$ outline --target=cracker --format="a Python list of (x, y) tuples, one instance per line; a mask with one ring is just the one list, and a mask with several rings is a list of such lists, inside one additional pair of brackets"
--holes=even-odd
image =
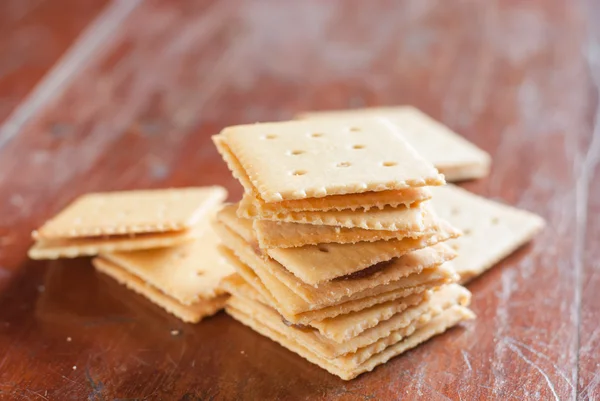
[(323, 211), (293, 212), (279, 213), (272, 215), (266, 215), (261, 217), (261, 219), (282, 222), (298, 223), (314, 225), (321, 225), (350, 228), (361, 228), (367, 230), (412, 231), (420, 231), (424, 229), (423, 216), (424, 212), (427, 208), (426, 204), (421, 204), (414, 207), (385, 207), (381, 209), (370, 209), (369, 211), (357, 210), (345, 210), (322, 212)]
[(414, 238), (435, 235), (435, 219), (430, 207), (424, 207), (423, 212), (423, 228), (419, 230), (402, 229), (393, 231), (387, 230), (368, 230), (361, 228), (351, 228), (321, 225), (279, 222), (266, 220), (254, 220), (253, 226), (260, 248), (266, 249), (273, 248), (284, 248), (333, 243), (343, 244), (361, 242), (370, 242), (395, 239)]
[[(471, 298), (470, 292), (462, 286), (455, 284), (448, 284), (434, 290), (419, 294), (415, 294), (403, 299), (383, 303), (355, 312), (319, 321), (311, 322), (311, 326), (317, 328), (322, 336), (339, 343), (348, 341), (364, 333), (373, 337), (373, 329), (392, 319), (396, 319), (396, 323), (385, 323), (391, 331), (396, 327), (405, 327), (403, 322), (412, 321), (415, 316), (419, 316), (427, 310), (434, 310), (434, 312), (444, 309), (454, 304), (459, 304), (463, 306), (468, 306)], [(381, 335), (381, 330), (377, 330), (377, 335)]]
[(325, 112), (303, 113), (297, 117), (305, 119), (332, 119), (350, 121), (367, 117), (380, 117), (389, 119), (400, 131), (404, 139), (424, 158), (432, 163), (445, 177), (449, 181), (455, 181), (485, 177), (489, 174), (491, 159), (488, 153), (484, 151), (421, 111), (411, 106), (401, 106)]
[(349, 297), (359, 292), (390, 283), (421, 272), (426, 269), (431, 269), (456, 257), (455, 252), (443, 244), (439, 244), (412, 252), (377, 266), (371, 266), (368, 270), (360, 272), (359, 276), (348, 276), (334, 280), (321, 283), (316, 287), (305, 283), (292, 274), (277, 262), (269, 258), (263, 258), (241, 237), (224, 226), (217, 228), (222, 241), (223, 245), (234, 251), (241, 261), (256, 270), (258, 268), (264, 268), (279, 281), (290, 289), (308, 303), (319, 304), (323, 302), (333, 302), (344, 297)]
[(259, 333), (278, 343), (289, 350), (296, 353), (310, 362), (345, 380), (350, 380), (365, 372), (371, 371), (377, 366), (385, 363), (390, 359), (426, 341), (436, 335), (440, 334), (461, 321), (473, 318), (473, 313), (463, 307), (455, 307), (448, 310), (436, 317), (405, 339), (372, 356), (358, 366), (352, 368), (340, 367), (334, 361), (322, 358), (307, 348), (292, 340), (283, 333), (269, 328), (256, 319), (233, 308), (227, 307), (226, 312), (235, 319)]
[(441, 188), (435, 188), (433, 202), (439, 214), (464, 231), (464, 235), (460, 238), (448, 242), (458, 251), (459, 255), (454, 263), (463, 283), (481, 274), (524, 244), (529, 241), (544, 227), (545, 223), (542, 218), (532, 213), (489, 200), (455, 186), (448, 186)]
[[(457, 236), (461, 233), (443, 220), (436, 220), (437, 226), (434, 235), (414, 239), (410, 238), (398, 240), (367, 242), (361, 242), (353, 244), (329, 244), (314, 246), (307, 246), (296, 248), (272, 249), (266, 250), (267, 255), (276, 260), (305, 283), (313, 285), (357, 272), (380, 262), (384, 262), (418, 249), (424, 248)], [(235, 212), (235, 206), (230, 205), (223, 208), (217, 215), (217, 219), (227, 227), (253, 245), (257, 247), (251, 220), (238, 218)]]
[(218, 238), (212, 228), (207, 228), (201, 237), (189, 243), (175, 247), (128, 252), (103, 253), (100, 257), (117, 265), (185, 305), (189, 305), (198, 301), (218, 295), (220, 280), (233, 273), (234, 269), (224, 260), (217, 250)]
[(374, 191), (394, 190), (431, 185), (443, 185), (444, 179), (431, 164), (422, 159), (415, 150), (406, 143), (385, 120), (365, 119), (348, 124), (340, 121), (295, 121), (235, 126), (224, 129), (219, 136), (222, 141), (219, 148), (227, 147), (246, 173), (252, 185), (263, 201), (270, 202)]
[(197, 323), (205, 317), (211, 316), (223, 308), (228, 297), (227, 295), (222, 295), (206, 300), (204, 299), (189, 305), (182, 304), (175, 299), (166, 294), (115, 264), (98, 256), (91, 261), (97, 270), (111, 277), (121, 284), (141, 295), (145, 297), (152, 302), (185, 322), (192, 323)]
[(29, 250), (27, 255), (32, 259), (46, 259), (73, 258), (85, 256), (92, 256), (108, 252), (133, 251), (145, 249), (162, 248), (176, 246), (192, 241), (197, 238), (201, 231), (199, 226), (199, 229), (186, 230), (175, 232), (170, 232), (124, 236), (113, 236), (89, 238), (76, 238), (52, 240), (39, 239)]
[[(402, 297), (444, 284), (456, 281), (457, 276), (451, 267), (447, 264), (424, 270), (420, 273), (410, 275), (384, 285), (373, 288), (369, 288), (347, 295), (340, 291), (334, 294), (330, 294), (323, 292), (314, 297), (312, 302), (308, 302), (283, 283), (264, 266), (264, 262), (254, 256), (244, 260), (250, 254), (238, 254), (235, 249), (223, 253), (237, 271), (247, 280), (289, 321), (296, 323), (300, 321), (308, 322), (312, 319), (322, 319), (351, 311), (356, 311), (375, 304)], [(320, 310), (319, 314), (304, 314), (306, 312)], [(336, 307), (329, 310), (324, 310), (332, 305)], [(395, 291), (399, 292), (392, 295), (386, 294)]]
[(409, 207), (414, 204), (425, 201), (431, 198), (431, 193), (427, 187), (409, 188), (402, 190), (394, 190), (375, 192), (366, 192), (358, 194), (335, 195), (319, 198), (311, 198), (270, 203), (263, 202), (257, 195), (250, 193), (245, 193), (239, 205), (238, 216), (248, 218), (261, 218), (282, 213), (305, 211), (320, 211), (324, 212), (334, 210), (362, 210), (367, 211), (373, 208), (381, 209), (387, 206), (396, 207), (402, 206)]
[[(445, 310), (460, 303), (461, 298), (465, 305), (469, 303), (470, 293), (461, 286), (446, 286), (435, 292), (431, 298), (417, 305), (395, 314), (388, 319), (342, 342), (337, 342), (321, 335), (318, 330), (303, 326), (290, 326), (285, 330), (292, 339), (310, 349), (322, 357), (330, 359), (349, 354), (344, 358), (347, 364), (359, 364), (381, 350), (409, 335), (417, 328)], [(254, 317), (258, 317), (260, 321), (274, 329), (281, 327), (282, 318), (274, 309), (248, 298), (231, 297), (227, 305)], [(352, 326), (355, 322), (342, 321), (341, 324), (348, 323)], [(365, 312), (362, 317), (368, 317), (369, 313)]]
[(57, 215), (48, 221), (39, 229), (32, 234), (35, 239), (59, 239), (147, 233), (155, 233), (186, 230), (191, 228), (225, 199), (227, 192), (223, 187), (214, 186), (212, 187), (131, 191), (87, 194), (78, 198)]
[[(445, 279), (433, 280), (420, 285), (408, 288), (393, 289), (390, 291), (367, 297), (311, 311), (304, 312), (297, 314), (290, 314), (286, 312), (279, 306), (279, 302), (275, 299), (262, 283), (258, 277), (248, 266), (243, 264), (231, 251), (224, 249), (224, 254), (235, 267), (241, 277), (243, 277), (244, 284), (237, 286), (228, 285), (228, 290), (232, 294), (257, 300), (276, 309), (288, 321), (295, 324), (312, 324), (312, 322), (318, 321), (355, 312), (385, 302), (404, 299), (416, 294), (421, 294), (429, 289), (446, 284), (449, 281)], [(246, 295), (251, 292), (253, 295)], [(252, 285), (248, 283), (251, 281)]]

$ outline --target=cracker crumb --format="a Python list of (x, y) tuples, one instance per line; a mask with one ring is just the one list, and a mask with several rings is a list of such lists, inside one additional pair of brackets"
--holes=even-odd
[(72, 338), (71, 337), (67, 337), (66, 340), (67, 342), (71, 342), (72, 340)]
[(38, 292), (43, 293), (45, 290), (45, 286), (43, 285), (39, 285), (37, 288)]
[(178, 330), (171, 330), (171, 335), (174, 336), (178, 336), (180, 333), (180, 331)]
[(74, 365), (73, 368), (73, 370), (77, 370), (77, 366)]
[(243, 355), (245, 355), (245, 351), (242, 350), (241, 353)]

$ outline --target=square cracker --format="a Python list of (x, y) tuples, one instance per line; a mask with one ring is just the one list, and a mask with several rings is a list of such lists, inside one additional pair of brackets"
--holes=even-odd
[(489, 174), (491, 159), (488, 153), (484, 151), (421, 111), (411, 106), (400, 106), (323, 112), (303, 113), (298, 118), (315, 120), (320, 119), (333, 119), (349, 121), (353, 119), (362, 119), (366, 117), (377, 117), (386, 118), (397, 127), (406, 141), (424, 158), (433, 164), (445, 177), (449, 181), (457, 181), (484, 177)]
[(321, 198), (311, 198), (270, 203), (266, 203), (253, 193), (245, 193), (239, 205), (238, 216), (248, 218), (262, 218), (266, 216), (272, 216), (282, 213), (306, 211), (319, 211), (324, 212), (334, 210), (362, 210), (367, 211), (373, 208), (381, 209), (387, 206), (396, 207), (402, 206), (409, 207), (414, 204), (431, 199), (431, 192), (424, 186), (419, 188), (409, 188), (401, 190), (394, 190), (375, 192), (366, 192), (358, 194), (334, 195)]
[(289, 200), (278, 202), (267, 203), (262, 200), (243, 168), (227, 146), (223, 138), (216, 136), (212, 139), (235, 178), (239, 180), (246, 191), (237, 211), (240, 217), (251, 218), (260, 218), (264, 215), (268, 215), (288, 211), (314, 211), (343, 210), (347, 209), (354, 210), (361, 209), (366, 210), (375, 207), (380, 209), (386, 206), (396, 207), (401, 205), (408, 206), (418, 202), (430, 199), (431, 194), (427, 187), (407, 188), (402, 190), (372, 191), (354, 194), (334, 195), (318, 198), (308, 198), (296, 200)]
[(377, 230), (320, 225), (297, 223), (290, 223), (265, 220), (254, 220), (253, 225), (260, 248), (266, 249), (273, 248), (285, 248), (332, 243), (343, 244), (361, 242), (370, 242), (395, 239), (414, 238), (434, 235), (436, 230), (435, 217), (430, 206), (425, 206), (423, 210), (423, 228), (418, 230), (403, 229), (393, 230)]
[[(384, 262), (418, 249), (424, 248), (457, 236), (461, 233), (442, 220), (437, 220), (437, 227), (434, 235), (414, 239), (410, 238), (399, 240), (392, 239), (387, 241), (363, 242), (352, 244), (327, 244), (315, 246), (310, 245), (297, 248), (267, 249), (266, 254), (280, 263), (305, 283), (315, 286), (322, 282), (354, 273), (380, 262)], [(257, 246), (251, 220), (239, 218), (236, 214), (234, 205), (227, 205), (217, 215), (217, 219), (225, 226), (243, 238), (253, 246)]]
[[(411, 334), (418, 326), (423, 324), (446, 309), (463, 302), (463, 306), (469, 305), (470, 293), (461, 286), (455, 285), (453, 286), (444, 286), (435, 292), (431, 298), (398, 313), (394, 313), (389, 319), (383, 320), (374, 326), (363, 331), (357, 335), (340, 342), (334, 341), (321, 335), (319, 330), (305, 326), (290, 325), (286, 330), (293, 339), (322, 357), (330, 359), (346, 355), (345, 359), (350, 363), (355, 364), (361, 363), (377, 352)], [(282, 317), (272, 308), (251, 299), (234, 296), (228, 300), (228, 305), (246, 314), (257, 317), (266, 324), (275, 329), (282, 324)], [(346, 329), (351, 329), (355, 322), (340, 320), (340, 325), (346, 324)], [(370, 316), (368, 311), (361, 314), (363, 318)]]
[(222, 139), (221, 148), (227, 147), (245, 171), (252, 185), (263, 201), (269, 202), (373, 191), (393, 190), (430, 185), (443, 185), (444, 179), (431, 164), (422, 159), (414, 149), (404, 141), (384, 119), (355, 120), (351, 124), (341, 121), (294, 121), (235, 126), (226, 128), (218, 135)]
[(465, 282), (485, 271), (527, 242), (543, 228), (545, 223), (542, 218), (532, 213), (489, 200), (455, 186), (450, 185), (442, 188), (435, 188), (433, 202), (436, 210), (440, 215), (464, 231), (464, 235), (460, 238), (449, 241), (450, 245), (458, 250), (459, 255), (454, 262), (457, 271), (461, 277), (461, 281)]
[(302, 357), (344, 380), (350, 380), (361, 374), (372, 370), (377, 366), (385, 363), (390, 359), (426, 341), (432, 337), (442, 333), (463, 320), (471, 319), (475, 316), (465, 307), (453, 307), (434, 318), (429, 322), (418, 329), (411, 335), (403, 340), (394, 344), (375, 354), (357, 366), (353, 367), (340, 366), (336, 361), (323, 358), (313, 352), (287, 336), (285, 329), (280, 326), (281, 331), (271, 329), (255, 318), (238, 311), (234, 308), (227, 307), (226, 310), (233, 318)]
[(227, 193), (224, 188), (218, 186), (208, 187), (154, 190), (143, 190), (86, 194), (77, 199), (32, 234), (35, 239), (59, 239), (147, 233), (153, 233), (188, 230), (225, 199)]
[(241, 237), (224, 226), (217, 227), (223, 244), (234, 252), (244, 264), (249, 265), (254, 270), (264, 268), (279, 281), (308, 303), (319, 304), (325, 302), (332, 302), (346, 297), (350, 297), (357, 293), (394, 282), (409, 276), (418, 274), (424, 270), (434, 268), (452, 259), (456, 256), (455, 252), (443, 244), (439, 244), (412, 252), (387, 262), (373, 266), (356, 274), (321, 283), (316, 287), (303, 282), (277, 262), (269, 258), (263, 258)]
[(428, 206), (427, 202), (409, 208), (402, 206), (394, 208), (390, 206), (379, 209), (372, 209), (365, 211), (360, 209), (356, 210), (322, 211), (310, 211), (288, 212), (277, 213), (272, 215), (262, 215), (261, 219), (281, 222), (285, 222), (351, 228), (361, 228), (366, 230), (411, 231), (418, 231), (423, 230), (424, 226), (423, 221), (423, 215)]
[(204, 299), (211, 298), (219, 295), (219, 284), (222, 279), (234, 272), (233, 268), (220, 254), (217, 249), (218, 237), (209, 224), (202, 236), (196, 240), (176, 247), (128, 252), (101, 253), (102, 258), (113, 263), (185, 305), (189, 305)]
[(269, 272), (259, 260), (253, 259), (247, 261), (252, 264), (246, 264), (234, 250), (226, 248), (221, 251), (242, 277), (247, 281), (276, 309), (289, 321), (293, 323), (307, 323), (314, 319), (321, 319), (363, 309), (379, 303), (408, 296), (438, 286), (456, 281), (458, 277), (454, 271), (448, 263), (434, 268), (424, 270), (418, 274), (413, 274), (374, 288), (367, 288), (348, 296), (340, 294), (322, 294), (312, 302), (308, 302), (279, 280), (276, 276)]
[(132, 251), (177, 246), (192, 241), (198, 237), (207, 224), (200, 223), (195, 229), (172, 232), (167, 232), (135, 235), (131, 236), (127, 235), (102, 237), (58, 239), (54, 240), (39, 239), (28, 251), (28, 256), (32, 259), (45, 259), (74, 258), (84, 256), (92, 256), (108, 252)]
[(149, 300), (185, 322), (190, 323), (197, 323), (203, 318), (215, 314), (225, 306), (228, 295), (221, 295), (207, 300), (203, 299), (188, 305), (181, 304), (178, 300), (162, 292), (155, 287), (113, 263), (100, 257), (92, 259), (93, 265), (98, 271), (111, 277), (121, 284), (141, 295), (145, 297)]

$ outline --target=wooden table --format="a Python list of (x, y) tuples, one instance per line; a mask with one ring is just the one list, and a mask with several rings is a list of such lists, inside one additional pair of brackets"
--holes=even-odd
[[(62, 400), (147, 399), (312, 399), (558, 399), (599, 399), (600, 395), (600, 164), (599, 90), (600, 86), (600, 5), (592, 1), (454, 1), (432, 0), (392, 1), (264, 1), (6, 0), (0, 3), (0, 360), (0, 399)], [(286, 119), (301, 110), (404, 104), (415, 104), (492, 154), (495, 166), (489, 178), (464, 184), (471, 191), (537, 212), (547, 219), (548, 228), (532, 242), (470, 285), (478, 320), (456, 329), (349, 383), (343, 382), (221, 314), (198, 325), (186, 325), (92, 270), (89, 259), (36, 262), (26, 259), (31, 231), (77, 196), (90, 191), (218, 184), (228, 187), (233, 201), (242, 194), (208, 138), (225, 126), (238, 123)]]

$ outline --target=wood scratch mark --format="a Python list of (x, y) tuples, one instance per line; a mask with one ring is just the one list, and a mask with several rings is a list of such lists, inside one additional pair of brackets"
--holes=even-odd
[(539, 358), (543, 359), (549, 362), (561, 377), (563, 377), (569, 386), (573, 389), (573, 385), (569, 379), (555, 363), (543, 353), (511, 337), (507, 337), (503, 340), (510, 344), (521, 347), (526, 349), (535, 355)]
[(507, 347), (514, 352), (526, 363), (530, 366), (537, 370), (544, 378), (547, 383), (549, 388), (553, 395), (555, 400), (560, 400), (554, 386), (552, 382), (548, 376), (542, 368), (541, 368), (535, 363), (526, 357), (515, 344), (507, 343)]
[(38, 392), (27, 389), (25, 389), (28, 393), (32, 394), (45, 400), (49, 400), (48, 399), (47, 397), (43, 395)]
[(116, 32), (117, 28), (134, 9), (140, 4), (140, 0), (131, 1), (113, 1), (77, 40), (74, 44), (39, 84), (32, 90), (30, 95), (17, 107), (0, 128), (0, 149), (17, 134), (29, 120), (33, 116), (51, 99), (59, 95), (76, 73), (82, 69), (91, 57), (98, 54), (98, 49)]
[(472, 367), (469, 360), (467, 352), (465, 350), (461, 350), (462, 355), (466, 365), (468, 369), (468, 371), (472, 371)]
[(167, 358), (168, 362), (172, 364), (175, 369), (176, 367), (177, 369), (178, 365), (175, 361), (168, 352), (167, 354)]

